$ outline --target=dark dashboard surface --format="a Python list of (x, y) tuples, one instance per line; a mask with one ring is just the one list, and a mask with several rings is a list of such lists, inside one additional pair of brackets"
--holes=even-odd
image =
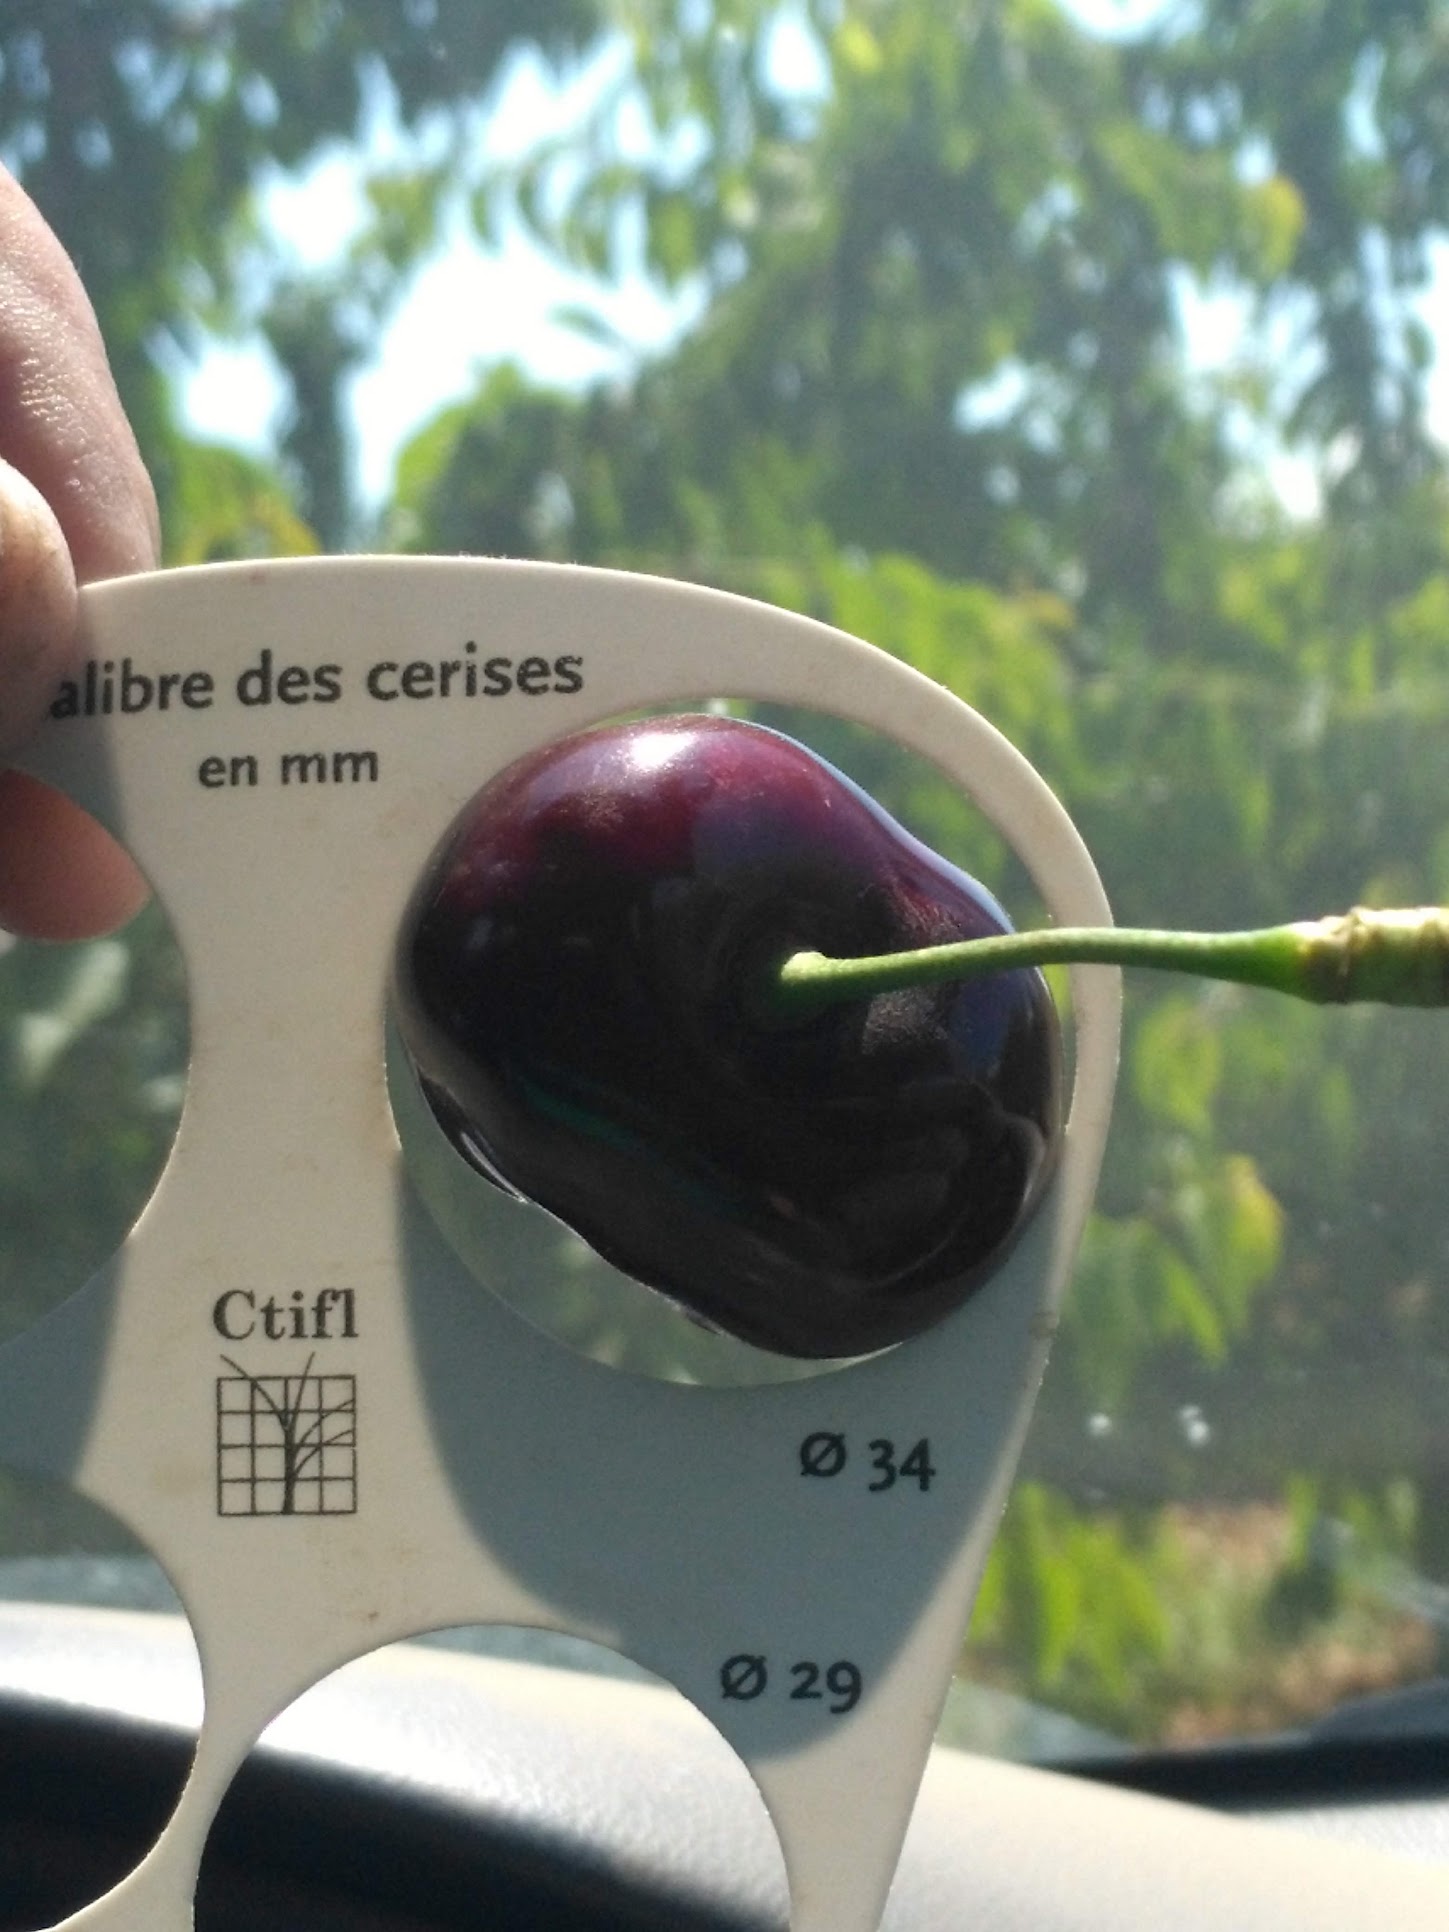
[[(447, 1932), (464, 1926), (568, 1932), (782, 1932), (788, 1900), (779, 1849), (754, 1785), (708, 1723), (668, 1689), (510, 1660), (401, 1645), (347, 1668), (287, 1711), (235, 1779), (210, 1838), (197, 1895), (200, 1932)], [(1183, 1932), (1434, 1927), (1449, 1923), (1449, 1765), (1439, 1751), (1393, 1762), (1382, 1750), (1358, 1780), (1342, 1745), (1271, 1771), (1266, 1751), (1233, 1782), (1229, 1757), (1214, 1761), (1195, 1804), (1123, 1788), (1121, 1767), (1086, 1777), (935, 1750), (884, 1920), (885, 1932), (1019, 1932), (1179, 1927)], [(77, 1909), (123, 1876), (161, 1829), (187, 1767), (197, 1712), (197, 1685), (185, 1627), (164, 1615), (15, 1604), (0, 1611), (0, 1926), (26, 1932)]]

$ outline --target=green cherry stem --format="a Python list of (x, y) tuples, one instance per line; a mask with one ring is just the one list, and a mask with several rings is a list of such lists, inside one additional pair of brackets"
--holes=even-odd
[(1317, 1003), (1371, 1002), (1429, 1007), (1449, 1004), (1449, 906), (1386, 910), (1356, 908), (1346, 914), (1248, 931), (1208, 933), (1110, 927), (1044, 929), (875, 957), (837, 959), (807, 951), (790, 956), (766, 990), (765, 1003), (777, 1023), (805, 1018), (828, 1005), (903, 988), (962, 980), (1009, 968), (1055, 963), (1150, 967), (1266, 988)]

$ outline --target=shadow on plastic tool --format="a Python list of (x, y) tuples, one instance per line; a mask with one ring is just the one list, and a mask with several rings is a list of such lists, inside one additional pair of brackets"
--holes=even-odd
[[(666, 1383), (592, 1363), (536, 1331), (467, 1272), (404, 1176), (398, 1198), (410, 1322), (438, 1457), (461, 1509), (494, 1557), (567, 1628), (625, 1651), (703, 1704), (728, 1698), (738, 1721), (745, 1703), (751, 1747), (762, 1754), (795, 1750), (871, 1695), (980, 1514), (987, 1472), (959, 1456), (932, 1486), (927, 1520), (903, 1496), (893, 1509), (865, 1494), (866, 1457), (858, 1459), (852, 1482), (805, 1481), (801, 1444), (812, 1434), (877, 1433), (865, 1417), (940, 1409), (944, 1395), (961, 1402), (959, 1348), (930, 1350), (913, 1364), (883, 1356), (803, 1385), (708, 1389)], [(679, 1669), (712, 1641), (707, 1674), (686, 1684)], [(665, 1657), (650, 1632), (673, 1632), (681, 1648)], [(1008, 1390), (996, 1394), (1003, 1436), (1013, 1402)], [(707, 1605), (711, 1638), (688, 1645)]]

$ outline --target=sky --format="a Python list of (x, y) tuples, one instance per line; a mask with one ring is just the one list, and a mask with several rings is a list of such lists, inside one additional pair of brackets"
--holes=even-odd
[[(698, 290), (669, 294), (638, 269), (606, 289), (551, 260), (515, 226), (496, 249), (483, 248), (460, 213), (450, 222), (440, 253), (423, 269), (387, 331), (378, 354), (353, 382), (361, 494), (368, 509), (383, 502), (399, 447), (442, 406), (470, 390), (481, 367), (514, 356), (539, 380), (575, 387), (620, 373), (673, 342), (700, 310)], [(282, 404), (283, 390), (269, 356), (256, 341), (214, 346), (182, 378), (183, 408), (187, 424), (198, 434), (245, 447), (260, 447)], [(303, 263), (321, 267), (357, 221), (356, 166), (334, 157), (295, 182), (278, 179), (265, 196), (266, 217)], [(563, 88), (552, 81), (537, 60), (519, 60), (487, 125), (488, 150), (496, 159), (515, 155), (544, 132), (565, 125), (607, 76), (607, 63)], [(1072, 9), (1089, 27), (1104, 33), (1130, 33), (1166, 11), (1171, 0), (1070, 0)], [(819, 88), (823, 76), (806, 36), (785, 30), (778, 36), (774, 58), (779, 79), (805, 93)], [(560, 312), (586, 298), (618, 335), (617, 348), (584, 336), (560, 319)], [(378, 132), (379, 151), (397, 144), (385, 125)]]
[[(447, 223), (440, 249), (419, 275), (388, 328), (379, 352), (353, 383), (361, 488), (369, 507), (382, 500), (400, 444), (441, 406), (471, 389), (480, 369), (505, 357), (516, 358), (539, 380), (575, 387), (620, 372), (674, 341), (700, 308), (697, 292), (670, 296), (640, 270), (608, 286), (569, 270), (534, 245), (515, 222), (496, 248), (481, 244), (460, 208)], [(267, 353), (254, 342), (212, 346), (182, 381), (187, 424), (199, 433), (248, 447), (260, 444), (282, 401), (282, 389)], [(302, 265), (323, 267), (357, 224), (360, 209), (355, 163), (340, 155), (314, 166), (301, 181), (279, 178), (264, 194), (265, 219)], [(554, 84), (537, 60), (519, 60), (487, 125), (487, 153), (504, 161), (552, 129), (567, 124), (607, 75), (596, 70), (568, 89)], [(561, 311), (586, 301), (618, 334), (618, 348), (585, 336), (561, 319)], [(397, 142), (383, 126), (375, 150), (384, 154)]]
[[(352, 383), (359, 477), (364, 506), (373, 511), (384, 501), (398, 451), (411, 433), (449, 401), (470, 392), (481, 369), (512, 356), (539, 380), (571, 387), (622, 374), (676, 339), (701, 309), (699, 289), (668, 293), (638, 268), (607, 287), (570, 271), (538, 249), (515, 224), (496, 247), (483, 247), (460, 211), (454, 212), (437, 255), (423, 268), (387, 330), (378, 352)], [(261, 445), (282, 404), (282, 386), (265, 351), (254, 341), (214, 346), (182, 378), (184, 416), (195, 432), (244, 447)], [(301, 263), (316, 267), (332, 258), (359, 218), (356, 163), (337, 156), (314, 167), (300, 182), (278, 178), (263, 198), (266, 218)], [(542, 134), (566, 126), (610, 76), (607, 58), (561, 87), (534, 58), (519, 59), (486, 122), (486, 154), (497, 160), (515, 157)], [(1243, 312), (1229, 295), (1212, 296), (1183, 284), (1181, 312), (1189, 360), (1204, 373), (1229, 361), (1241, 337)], [(1135, 32), (1171, 11), (1173, 0), (1068, 0), (1072, 10), (1092, 30), (1113, 36)], [(778, 79), (806, 95), (823, 84), (819, 63), (805, 35), (786, 31), (779, 35), (774, 56)], [(1314, 507), (1315, 483), (1306, 468), (1280, 456), (1273, 464), (1277, 489), (1289, 507), (1308, 513)], [(618, 337), (612, 346), (569, 327), (560, 312), (587, 301)], [(1433, 417), (1440, 435), (1449, 434), (1449, 382), (1435, 389)], [(401, 145), (380, 116), (372, 152), (383, 157)]]

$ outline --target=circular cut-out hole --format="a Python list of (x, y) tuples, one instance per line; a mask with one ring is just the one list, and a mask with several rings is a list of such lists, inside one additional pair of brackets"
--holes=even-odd
[(104, 939), (64, 944), (0, 938), (0, 1339), (9, 1339), (78, 1289), (126, 1238), (157, 1183), (174, 1138), (185, 1083), (188, 1037), (184, 972), (173, 932), (158, 902), (152, 901), (124, 930)]
[[(436, 1222), (471, 1274), (537, 1327), (599, 1363), (673, 1381), (721, 1386), (804, 1379), (840, 1367), (839, 1360), (803, 1360), (757, 1348), (703, 1326), (666, 1297), (647, 1289), (601, 1259), (581, 1238), (549, 1215), (494, 1186), (459, 1154), (434, 1113), (395, 1026), (388, 1029), (389, 1085), (395, 1120), (411, 1178)], [(661, 707), (659, 712), (713, 709), (753, 718), (805, 743), (867, 791), (912, 833), (989, 888), (1019, 927), (1041, 923), (1041, 898), (1021, 861), (981, 811), (933, 765), (883, 734), (827, 714), (716, 699), (703, 704)], [(1065, 979), (1052, 982), (1059, 1006), (1066, 1012)]]
[(160, 1565), (120, 1521), (64, 1484), (0, 1470), (0, 1853), (0, 1932), (30, 1932), (53, 1925), (108, 1893), (143, 1860), (169, 1820), (190, 1770), (202, 1714), (202, 1680), (197, 1650), (186, 1615)]
[(607, 1649), (545, 1631), (476, 1626), (388, 1646), (338, 1670), (297, 1700), (269, 1727), (234, 1779), (213, 1823), (201, 1866), (196, 1915), (198, 1932), (245, 1923), (525, 1926), (668, 1925), (680, 1932), (737, 1923), (785, 1931), (789, 1896), (779, 1842), (753, 1779), (724, 1738), (680, 1693)]

